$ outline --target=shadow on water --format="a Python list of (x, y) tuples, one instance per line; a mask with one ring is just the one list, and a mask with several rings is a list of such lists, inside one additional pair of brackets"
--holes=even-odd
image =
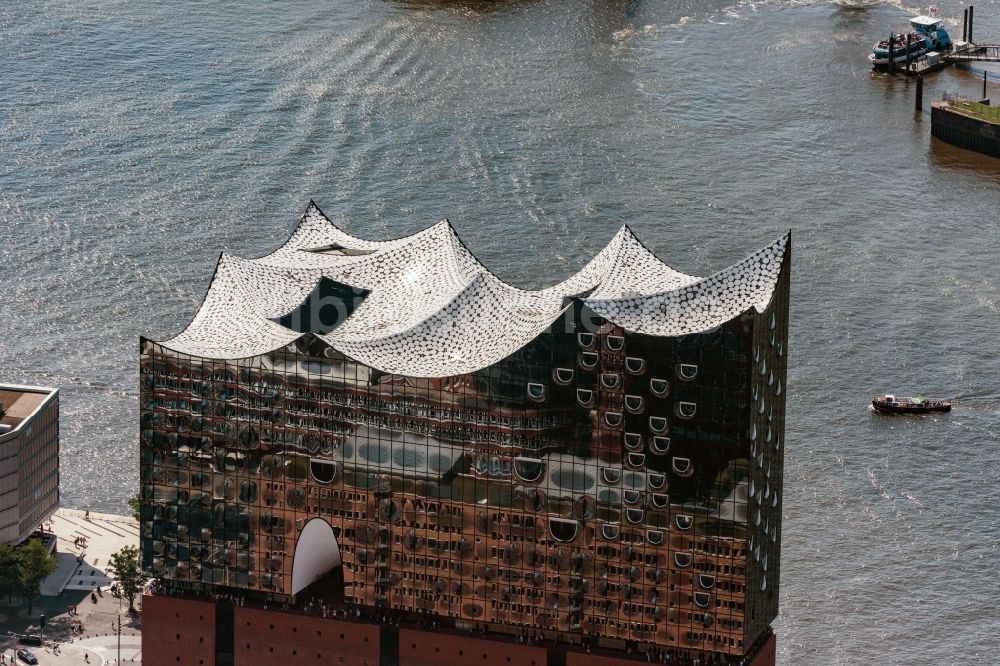
[[(962, 170), (974, 174), (986, 182), (995, 183), (1000, 177), (1000, 159), (990, 157), (980, 153), (955, 146), (932, 136), (929, 137), (928, 160), (934, 166), (956, 170)], [(925, 108), (929, 107), (929, 102), (925, 98)]]

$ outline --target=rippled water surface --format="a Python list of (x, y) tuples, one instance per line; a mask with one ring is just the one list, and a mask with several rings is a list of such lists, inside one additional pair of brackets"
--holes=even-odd
[[(1000, 266), (1000, 163), (930, 140), (928, 115), (913, 115), (913, 82), (871, 75), (864, 56), (872, 44), (920, 8), (874, 2), (860, 9), (827, 3), (605, 0), (276, 2), (210, 3), (193, 0), (25, 0), (0, 3), (0, 216), (0, 379), (62, 389), (63, 500), (66, 505), (121, 511), (137, 480), (137, 344), (140, 333), (163, 339), (179, 331), (198, 306), (220, 251), (258, 256), (282, 241), (311, 197), (350, 232), (373, 237), (399, 236), (448, 217), (483, 261), (506, 279), (527, 287), (551, 284), (577, 269), (626, 222), (662, 257), (685, 272), (711, 273), (792, 228), (794, 247), (787, 467), (779, 650), (781, 664), (993, 664), (1000, 634), (1000, 522), (996, 508), (1000, 484)], [(924, 419), (880, 418), (865, 409), (873, 393), (892, 390), (955, 398), (953, 414)], [(926, 101), (948, 91), (978, 96), (982, 71), (941, 73), (928, 80)], [(1000, 0), (976, 4), (976, 37), (1000, 42)], [(961, 17), (961, 3), (947, 0), (941, 14)]]

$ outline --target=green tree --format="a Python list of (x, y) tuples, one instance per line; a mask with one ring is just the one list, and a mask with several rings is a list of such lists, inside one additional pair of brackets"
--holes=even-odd
[(128, 499), (128, 505), (133, 513), (133, 517), (136, 521), (140, 521), (140, 498), (137, 493)]
[(141, 592), (149, 578), (142, 570), (138, 549), (134, 546), (127, 546), (111, 556), (108, 569), (116, 578), (122, 596), (128, 599), (130, 612), (134, 610), (134, 597)]
[(15, 549), (20, 586), (28, 601), (28, 614), (32, 612), (33, 602), (40, 594), (40, 585), (57, 567), (57, 560), (50, 555), (48, 550), (40, 540), (31, 539)]
[(19, 589), (20, 582), (18, 562), (18, 558), (15, 549), (7, 544), (0, 544), (0, 586), (6, 593), (8, 602), (10, 602), (14, 593)]

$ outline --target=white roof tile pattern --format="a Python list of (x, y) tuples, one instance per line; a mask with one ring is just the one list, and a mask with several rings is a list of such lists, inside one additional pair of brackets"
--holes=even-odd
[(551, 288), (524, 291), (507, 284), (487, 270), (464, 246), (447, 219), (409, 237), (386, 241), (361, 240), (337, 228), (312, 202), (287, 243), (268, 255), (250, 260), (222, 254), (204, 302), (187, 329), (161, 344), (170, 350), (203, 358), (234, 359), (264, 354), (294, 342), (303, 335), (272, 321), (298, 308), (323, 277), (370, 292), (350, 316), (335, 329), (319, 337), (345, 355), (384, 372), (421, 377), (444, 377), (472, 372), (492, 365), (525, 346), (562, 315), (570, 297), (580, 297), (592, 311), (632, 332), (673, 337), (708, 330), (752, 308), (762, 311), (769, 304), (787, 248), (788, 236), (708, 279), (682, 274), (659, 261), (625, 226), (581, 271)]
[(586, 299), (585, 304), (600, 316), (621, 326), (628, 331), (657, 336), (678, 336), (708, 330), (720, 325), (753, 308), (760, 312), (767, 308), (779, 276), (788, 238), (784, 237), (740, 262), (712, 276), (665, 291), (648, 295), (608, 299)]

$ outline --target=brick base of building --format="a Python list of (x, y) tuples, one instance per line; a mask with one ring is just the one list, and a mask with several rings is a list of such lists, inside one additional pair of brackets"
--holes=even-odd
[[(425, 630), (419, 627), (395, 626), (317, 617), (274, 609), (235, 607), (230, 604), (161, 596), (145, 596), (143, 600), (143, 663), (147, 666), (195, 665), (200, 666), (285, 666), (291, 663), (339, 664), (350, 666), (633, 666), (637, 663), (648, 663), (645, 654), (624, 654), (592, 653), (575, 646), (533, 646), (517, 643), (508, 638), (481, 638), (448, 630)], [(776, 638), (771, 635), (750, 659), (747, 666), (775, 666)]]

